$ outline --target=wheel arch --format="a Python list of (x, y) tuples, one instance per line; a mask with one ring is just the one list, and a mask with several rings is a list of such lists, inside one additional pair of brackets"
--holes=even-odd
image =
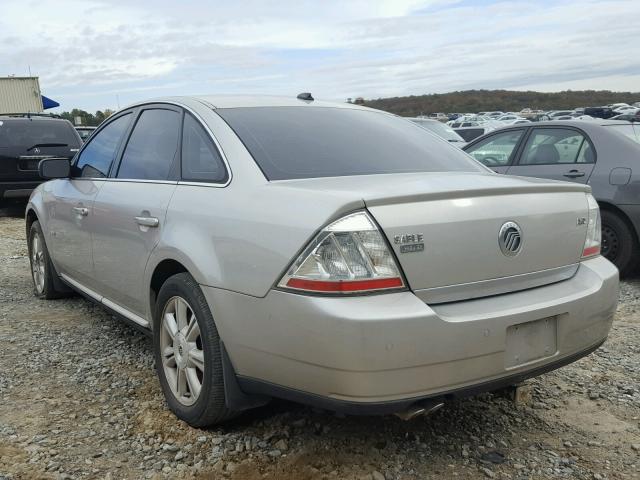
[(39, 220), (34, 208), (30, 206), (29, 206), (26, 211), (25, 219), (26, 235), (28, 240), (29, 236), (29, 235), (31, 227), (35, 221)]
[(159, 291), (168, 278), (179, 273), (192, 273), (180, 262), (171, 258), (165, 258), (156, 264), (150, 276), (148, 295), (150, 318), (150, 325), (153, 326), (153, 318), (155, 311), (156, 301)]

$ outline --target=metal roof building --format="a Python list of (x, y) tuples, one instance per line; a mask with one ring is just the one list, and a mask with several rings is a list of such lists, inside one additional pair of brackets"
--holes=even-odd
[(46, 97), (42, 96), (40, 89), (38, 77), (22, 77), (10, 76), (8, 77), (0, 77), (0, 114), (5, 113), (40, 113), (45, 109), (59, 106), (58, 103)]

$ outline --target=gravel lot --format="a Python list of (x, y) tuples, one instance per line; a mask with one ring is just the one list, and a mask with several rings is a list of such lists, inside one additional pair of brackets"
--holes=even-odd
[(82, 298), (40, 302), (33, 297), (21, 212), (0, 212), (0, 479), (62, 478), (333, 479), (444, 479), (477, 478), (532, 479), (548, 478), (625, 479), (640, 478), (640, 279), (623, 282), (617, 319), (611, 337), (599, 351), (573, 365), (531, 381), (533, 396), (530, 405), (518, 407), (502, 396), (486, 395), (447, 406), (430, 417), (404, 422), (394, 417), (345, 417), (280, 401), (245, 415), (226, 427), (198, 431), (177, 420), (166, 408), (153, 368), (151, 342), (142, 334), (126, 326)]

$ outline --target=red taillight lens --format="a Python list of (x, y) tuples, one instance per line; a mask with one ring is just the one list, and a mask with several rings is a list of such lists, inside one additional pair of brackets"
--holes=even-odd
[(599, 255), (601, 250), (601, 224), (599, 211), (599, 207), (596, 200), (591, 194), (587, 194), (587, 198), (589, 210), (588, 213), (587, 232), (583, 249), (582, 257), (584, 258)]
[(299, 256), (279, 283), (280, 287), (308, 292), (323, 293), (358, 293), (403, 288), (404, 284), (398, 267), (383, 237), (372, 220), (366, 212), (358, 212), (346, 216), (330, 224), (313, 239), (303, 253)]
[(349, 293), (364, 291), (377, 290), (402, 287), (403, 285), (401, 278), (392, 278), (365, 280), (347, 281), (324, 281), (306, 280), (298, 278), (291, 278), (286, 284), (288, 287), (307, 291)]

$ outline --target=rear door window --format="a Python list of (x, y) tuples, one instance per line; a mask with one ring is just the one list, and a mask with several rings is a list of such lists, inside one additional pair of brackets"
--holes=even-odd
[(107, 176), (114, 159), (123, 136), (129, 125), (132, 116), (130, 112), (113, 120), (101, 129), (97, 134), (93, 135), (80, 154), (75, 165), (74, 172), (74, 176), (81, 177), (102, 178)]
[(125, 148), (118, 171), (117, 178), (128, 179), (157, 180), (167, 180), (172, 166), (176, 158), (178, 150), (178, 143), (181, 127), (181, 115), (177, 111), (165, 109), (154, 109), (143, 110), (137, 121)]
[(586, 146), (583, 150), (583, 145), (586, 141), (585, 136), (574, 130), (568, 129), (546, 128), (534, 129), (527, 142), (520, 159), (520, 165), (545, 165), (583, 163), (593, 163), (593, 156), (589, 155)]

